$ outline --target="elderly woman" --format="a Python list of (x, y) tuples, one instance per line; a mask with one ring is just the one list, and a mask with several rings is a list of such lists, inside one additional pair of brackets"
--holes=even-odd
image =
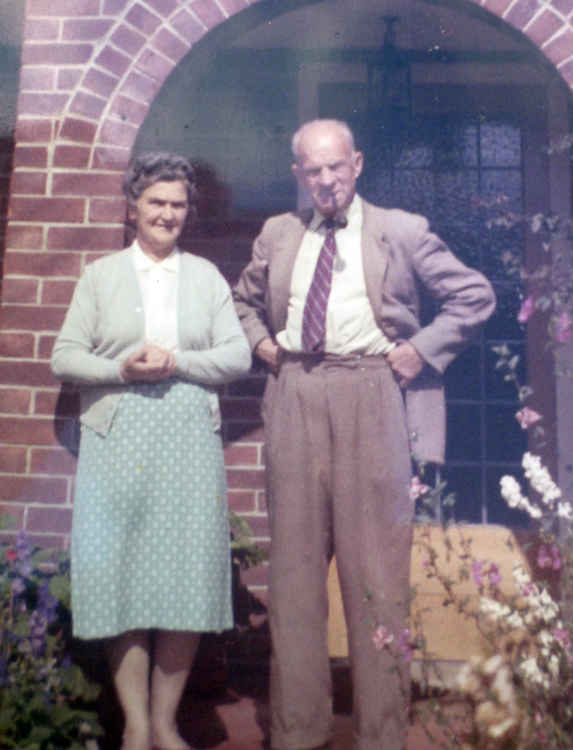
[(232, 628), (229, 535), (217, 387), (246, 373), (250, 366), (249, 348), (235, 314), (228, 285), (211, 262), (178, 249), (176, 244), (188, 216), (194, 212), (196, 192), (193, 169), (184, 158), (171, 154), (147, 154), (134, 159), (124, 181), (129, 220), (135, 224), (136, 237), (130, 247), (89, 264), (78, 284), (51, 359), (56, 378), (79, 385), (81, 397), (81, 440), (77, 474), (72, 537), (72, 609), (75, 635), (83, 639), (106, 638), (113, 677), (125, 716), (122, 750), (186, 750), (187, 746), (177, 731), (175, 715), (196, 651), (200, 632)]

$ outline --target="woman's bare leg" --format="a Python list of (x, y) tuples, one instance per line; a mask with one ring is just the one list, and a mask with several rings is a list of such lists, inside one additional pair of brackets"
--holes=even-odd
[(161, 630), (156, 635), (151, 682), (151, 721), (153, 745), (164, 750), (182, 750), (189, 747), (180, 736), (176, 723), (176, 714), (194, 659), (200, 639), (200, 633), (170, 631)]
[(129, 631), (113, 639), (108, 648), (108, 657), (117, 694), (125, 716), (125, 725), (121, 750), (149, 750), (150, 746), (149, 683), (150, 657), (150, 642), (149, 631)]

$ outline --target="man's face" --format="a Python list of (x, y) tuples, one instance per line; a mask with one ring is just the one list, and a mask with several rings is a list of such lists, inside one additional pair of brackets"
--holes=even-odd
[(332, 216), (346, 209), (354, 197), (356, 186), (356, 181), (362, 170), (363, 159), (361, 153), (353, 150), (343, 132), (335, 126), (322, 124), (318, 124), (303, 134), (299, 146), (298, 160), (292, 167), (294, 173), (302, 187), (310, 193), (315, 208), (326, 217)]

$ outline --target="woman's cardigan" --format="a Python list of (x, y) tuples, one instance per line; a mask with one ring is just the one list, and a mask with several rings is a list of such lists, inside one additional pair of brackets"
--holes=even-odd
[[(121, 362), (144, 344), (145, 318), (142, 299), (131, 247), (100, 259), (89, 265), (77, 285), (62, 328), (54, 346), (51, 363), (53, 374), (60, 380), (80, 385), (81, 407), (80, 421), (102, 435), (107, 434), (122, 395), (130, 387), (121, 379), (120, 368)], [(226, 383), (248, 372), (251, 362), (250, 349), (234, 309), (228, 284), (210, 261), (182, 251), (179, 271), (177, 316), (179, 345), (177, 351), (175, 376), (204, 386), (209, 390), (214, 428), (219, 429), (220, 417), (216, 386)]]

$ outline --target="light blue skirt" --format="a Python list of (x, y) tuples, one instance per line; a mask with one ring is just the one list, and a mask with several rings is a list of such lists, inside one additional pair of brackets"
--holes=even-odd
[(83, 425), (77, 473), (72, 536), (72, 607), (74, 636), (87, 639), (113, 636), (130, 630), (155, 628), (191, 631), (219, 631), (232, 628), (231, 571), (225, 476), (221, 438), (213, 429), (207, 391), (198, 385), (171, 379), (160, 384), (136, 384), (122, 397), (110, 431), (105, 438)]

